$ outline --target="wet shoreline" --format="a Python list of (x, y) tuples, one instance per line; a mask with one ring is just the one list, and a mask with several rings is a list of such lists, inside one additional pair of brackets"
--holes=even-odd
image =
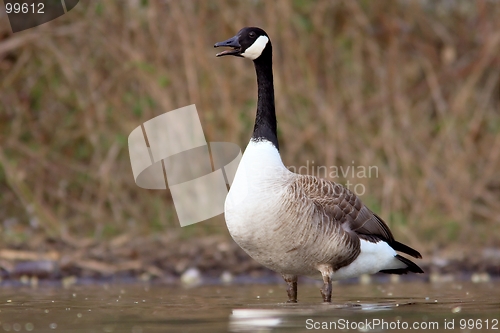
[[(167, 238), (155, 237), (134, 238), (124, 235), (105, 243), (89, 242), (55, 242), (40, 249), (30, 248), (0, 249), (0, 285), (39, 285), (43, 284), (68, 286), (73, 284), (126, 283), (134, 283), (141, 282), (167, 284), (180, 284), (188, 286), (203, 284), (220, 284), (281, 283), (281, 276), (263, 267), (252, 259), (231, 240), (223, 236), (211, 236), (198, 239), (180, 241)], [(472, 253), (458, 255), (456, 251), (446, 251), (432, 256), (424, 254), (424, 260), (417, 260), (418, 265), (424, 270), (425, 274), (396, 275), (378, 274), (337, 282), (341, 284), (358, 283), (379, 283), (403, 281), (440, 282), (461, 281), (484, 282), (500, 279), (500, 249), (482, 249)], [(301, 278), (302, 283), (317, 283), (313, 279)]]

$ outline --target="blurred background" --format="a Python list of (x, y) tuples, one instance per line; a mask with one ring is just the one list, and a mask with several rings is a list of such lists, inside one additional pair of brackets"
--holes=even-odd
[(420, 250), (427, 259), (439, 257), (459, 260), (479, 254), (500, 254), (500, 2), (484, 0), (315, 1), (295, 0), (263, 1), (82, 1), (69, 13), (42, 26), (12, 34), (5, 11), (0, 11), (0, 265), (7, 274), (16, 271), (15, 261), (53, 262), (59, 275), (137, 273), (150, 276), (177, 275), (193, 264), (206, 270), (220, 270), (220, 266), (249, 261), (233, 270), (259, 269), (230, 239), (222, 216), (181, 229), (169, 192), (144, 190), (134, 184), (126, 140), (131, 130), (159, 114), (195, 103), (208, 141), (235, 142), (244, 149), (251, 135), (256, 107), (256, 80), (252, 64), (239, 58), (216, 58), (213, 43), (232, 37), (242, 26), (262, 26), (273, 42), (276, 101), (281, 152), (285, 165), (297, 168), (304, 165), (377, 168), (377, 177), (355, 177), (351, 174), (331, 180), (364, 185), (363, 201), (389, 224), (398, 239)]

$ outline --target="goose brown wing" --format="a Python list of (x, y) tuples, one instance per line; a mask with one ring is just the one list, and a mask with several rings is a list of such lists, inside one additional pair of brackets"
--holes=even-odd
[(331, 223), (337, 223), (341, 225), (344, 230), (354, 232), (360, 237), (365, 239), (374, 241), (383, 240), (389, 243), (394, 241), (393, 235), (386, 224), (365, 206), (359, 198), (353, 193), (339, 184), (329, 181), (311, 176), (302, 176), (298, 179), (307, 197), (318, 205), (321, 206), (330, 217)]
[(317, 205), (323, 208), (324, 212), (330, 217), (330, 223), (335, 223), (340, 225), (343, 229), (349, 233), (354, 233), (358, 237), (373, 242), (377, 242), (381, 240), (386, 242), (397, 251), (403, 252), (417, 258), (422, 258), (419, 252), (395, 240), (388, 226), (379, 216), (375, 214), (362, 203), (361, 199), (349, 190), (339, 184), (329, 181), (311, 176), (301, 175), (298, 179), (306, 195)]

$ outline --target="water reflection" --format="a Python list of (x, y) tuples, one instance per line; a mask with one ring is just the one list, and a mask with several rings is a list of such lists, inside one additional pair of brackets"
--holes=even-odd
[[(461, 320), (480, 319), (484, 327), (486, 319), (491, 327), (493, 319), (500, 320), (500, 289), (497, 283), (453, 283), (437, 284), (415, 283), (373, 285), (340, 285), (334, 289), (334, 304), (323, 304), (317, 287), (310, 285), (301, 285), (298, 304), (281, 303), (287, 298), (283, 285), (205, 286), (189, 289), (143, 285), (126, 285), (74, 286), (68, 289), (43, 287), (33, 288), (0, 288), (0, 331), (21, 332), (33, 331), (84, 332), (130, 332), (134, 333), (159, 332), (217, 332), (221, 331), (244, 332), (279, 332), (302, 331), (327, 325), (347, 325), (347, 330), (364, 331), (383, 331), (380, 325), (374, 328), (365, 324), (383, 323), (387, 325), (408, 324), (430, 325), (434, 322), (439, 324), (439, 330), (454, 322), (457, 329)], [(390, 327), (393, 332), (406, 330)]]
[(333, 304), (329, 305), (319, 303), (315, 293), (306, 292), (308, 296), (303, 302), (296, 304), (272, 304), (233, 309), (229, 319), (229, 331), (234, 332), (285, 332), (318, 329), (350, 331), (388, 331), (401, 332), (411, 330), (470, 329), (469, 324), (500, 328), (500, 292), (495, 284), (449, 283), (444, 284), (403, 284), (342, 287)]
[(342, 319), (352, 311), (354, 315), (356, 311), (367, 312), (389, 311), (399, 307), (413, 305), (413, 302), (382, 302), (378, 303), (363, 303), (323, 304), (325, 303), (307, 305), (295, 304), (286, 306), (273, 304), (275, 308), (247, 308), (233, 309), (229, 319), (229, 331), (234, 332), (252, 332), (266, 330), (272, 331), (278, 329), (303, 328), (307, 329), (308, 321), (314, 326), (315, 318), (325, 318), (329, 317), (330, 321), (338, 319)]

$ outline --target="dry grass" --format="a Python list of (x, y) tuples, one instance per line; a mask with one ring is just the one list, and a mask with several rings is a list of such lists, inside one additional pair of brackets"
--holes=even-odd
[(88, 238), (100, 240), (126, 232), (139, 236), (156, 232), (186, 236), (226, 231), (222, 218), (180, 230), (168, 192), (146, 191), (134, 185), (127, 148), (127, 136), (134, 127), (159, 114), (193, 103), (197, 104), (208, 141), (232, 141), (244, 147), (251, 133), (256, 101), (255, 75), (250, 62), (231, 58), (216, 59), (212, 43), (228, 38), (245, 25), (261, 25), (271, 36), (275, 52), (275, 84), (282, 154), (286, 165), (300, 166), (313, 159), (316, 166), (378, 166), (378, 178), (340, 178), (366, 186), (365, 202), (388, 221), (398, 237), (428, 253), (447, 245), (500, 246), (500, 197), (500, 3), (493, 1), (287, 1), (148, 1), (82, 2), (69, 14), (37, 28), (12, 35), (5, 16), (0, 16), (0, 214), (2, 243), (20, 247), (35, 236), (72, 242)]

